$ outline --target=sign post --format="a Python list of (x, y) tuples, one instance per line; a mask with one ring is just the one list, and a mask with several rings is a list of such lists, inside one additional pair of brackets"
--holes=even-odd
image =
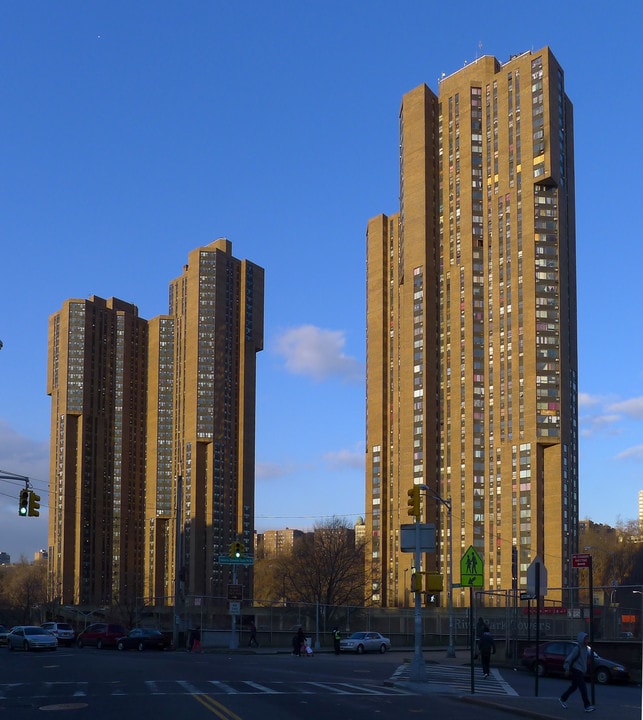
[[(536, 601), (536, 667), (538, 667), (539, 661), (540, 621), (541, 598), (547, 594), (547, 571), (538, 554), (527, 569), (527, 592), (535, 597)], [(538, 672), (535, 673), (535, 696), (538, 697)]]
[(474, 632), (474, 588), (483, 588), (483, 559), (471, 544), (465, 552), (461, 559), (460, 568), (460, 586), (469, 586), (470, 596), (470, 618), (469, 622), (470, 644), (471, 688), (471, 693), (475, 693), (474, 666), (475, 639)]
[[(589, 644), (591, 648), (591, 657), (593, 661), (593, 638), (594, 616), (594, 595), (593, 572), (593, 559), (591, 554), (587, 553), (572, 554), (572, 568), (589, 568), (589, 574)], [(590, 672), (591, 688), (591, 704), (595, 705), (595, 691), (594, 672)]]

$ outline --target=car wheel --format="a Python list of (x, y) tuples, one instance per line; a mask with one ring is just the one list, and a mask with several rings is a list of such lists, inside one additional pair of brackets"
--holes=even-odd
[(138, 643), (138, 648), (137, 646), (138, 651), (143, 651), (144, 649), (144, 645), (142, 641)]
[(23, 647), (25, 651), (29, 651), (30, 648), (29, 645), (28, 641), (25, 640), (23, 644)]
[(546, 674), (546, 669), (544, 663), (540, 662), (538, 662), (535, 666), (535, 670), (536, 674), (540, 677), (544, 677)]
[(359, 654), (363, 654), (364, 652), (364, 646), (361, 644), (359, 644), (356, 649), (356, 652)]
[(77, 647), (80, 649), (84, 648), (83, 647), (83, 641), (80, 639), (78, 639), (77, 642)]
[(606, 668), (601, 667), (596, 670), (595, 677), (596, 682), (600, 684), (607, 684), (611, 681), (611, 676), (609, 672)]
[(381, 654), (382, 654), (386, 653), (387, 649), (386, 645), (382, 643), (379, 650)]
[(103, 647), (103, 643), (101, 639), (98, 639), (97, 642), (97, 649), (101, 650)]
[(117, 645), (117, 649), (122, 652), (125, 648), (124, 643), (121, 641), (119, 641)]

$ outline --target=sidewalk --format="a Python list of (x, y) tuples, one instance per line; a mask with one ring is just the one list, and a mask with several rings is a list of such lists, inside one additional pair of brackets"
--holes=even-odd
[[(557, 697), (524, 695), (520, 696), (502, 678), (500, 672), (492, 669), (490, 678), (483, 681), (477, 672), (474, 682), (475, 693), (470, 692), (470, 673), (471, 667), (467, 650), (463, 649), (456, 658), (447, 658), (444, 649), (428, 650), (424, 649), (423, 652), (428, 678), (423, 682), (412, 681), (409, 676), (409, 664), (408, 659), (385, 684), (410, 689), (421, 694), (447, 694), (455, 696), (464, 703), (492, 708), (509, 713), (538, 720), (570, 720), (581, 715), (585, 716), (580, 699), (577, 695), (571, 698), (567, 710), (561, 706)], [(602, 707), (597, 703), (596, 715), (592, 714), (592, 718), (618, 718), (618, 720), (641, 720), (641, 704), (637, 707), (623, 703), (616, 706)], [(411, 649), (409, 659), (413, 656)]]

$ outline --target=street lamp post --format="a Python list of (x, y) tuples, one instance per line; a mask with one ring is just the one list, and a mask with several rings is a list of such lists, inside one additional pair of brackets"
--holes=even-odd
[(426, 485), (420, 486), (426, 490), (447, 509), (448, 517), (449, 551), (449, 576), (448, 599), (449, 627), (449, 642), (446, 657), (455, 659), (454, 634), (453, 589), (453, 544), (452, 521), (452, 501), (449, 497), (446, 501), (435, 491)]

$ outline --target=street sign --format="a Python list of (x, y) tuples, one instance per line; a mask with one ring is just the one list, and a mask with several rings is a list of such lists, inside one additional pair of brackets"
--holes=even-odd
[(254, 564), (254, 557), (240, 557), (238, 558), (225, 555), (220, 555), (218, 560), (219, 564), (227, 564), (246, 565), (250, 565)]
[(591, 555), (588, 553), (581, 553), (577, 554), (572, 554), (572, 567), (577, 568), (586, 568), (590, 567), (591, 563)]
[[(533, 595), (542, 597), (546, 595), (548, 590), (547, 583), (547, 570), (539, 556), (536, 556), (527, 569), (526, 578), (526, 592), (527, 592)], [(536, 588), (536, 567), (539, 566), (538, 588)]]
[(414, 523), (412, 524), (405, 524), (401, 525), (400, 545), (402, 552), (415, 552), (416, 548), (416, 533), (420, 533), (420, 552), (430, 552), (435, 551), (436, 547), (435, 540), (435, 525), (426, 523)]
[(228, 584), (228, 600), (233, 601), (239, 601), (243, 599), (243, 585), (237, 584)]
[(462, 587), (483, 588), (483, 562), (481, 557), (471, 545), (464, 554), (461, 560), (460, 573), (461, 579), (460, 583)]
[(232, 615), (239, 615), (241, 611), (241, 603), (238, 601), (231, 601), (229, 604), (229, 614)]

